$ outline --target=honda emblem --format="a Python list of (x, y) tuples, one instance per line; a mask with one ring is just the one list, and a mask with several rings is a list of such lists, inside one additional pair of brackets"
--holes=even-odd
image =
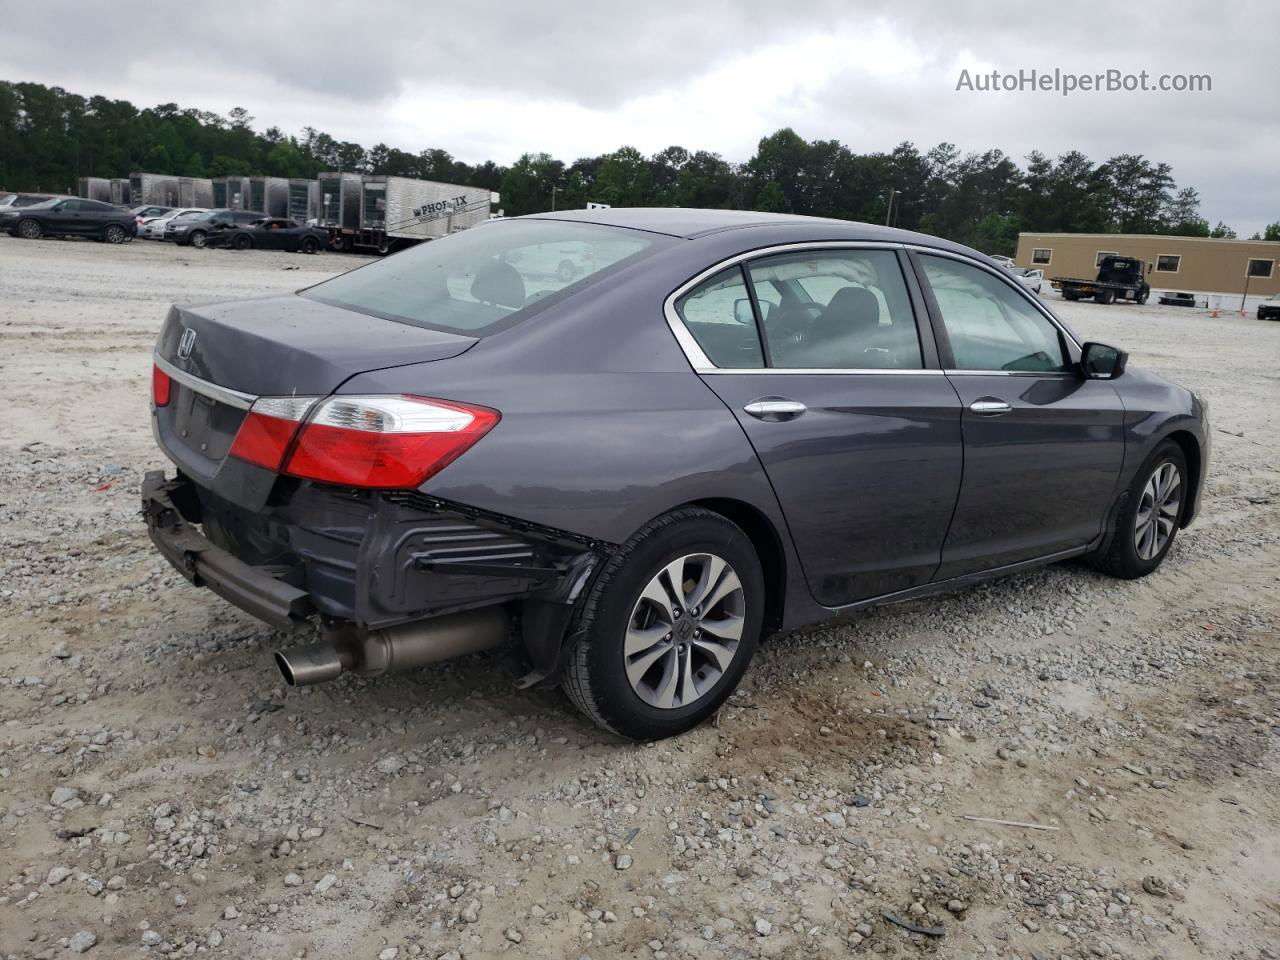
[(177, 351), (177, 357), (184, 360), (189, 358), (193, 350), (197, 335), (195, 330), (190, 328), (186, 328), (181, 336)]

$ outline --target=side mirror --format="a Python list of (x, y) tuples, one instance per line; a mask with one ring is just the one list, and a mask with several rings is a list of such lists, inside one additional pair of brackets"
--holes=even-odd
[(754, 313), (752, 309), (750, 298), (740, 298), (735, 300), (734, 305), (734, 319), (739, 323), (745, 325), (750, 325), (754, 323)]
[(1111, 346), (1095, 342), (1088, 342), (1082, 347), (1081, 366), (1087, 379), (1113, 380), (1124, 374), (1128, 358), (1127, 352)]

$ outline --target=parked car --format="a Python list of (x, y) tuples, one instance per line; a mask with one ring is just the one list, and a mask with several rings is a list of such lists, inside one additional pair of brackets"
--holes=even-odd
[(169, 221), (165, 226), (164, 239), (173, 241), (180, 245), (189, 245), (199, 248), (204, 247), (206, 241), (214, 232), (248, 224), (265, 216), (262, 212), (226, 209), (212, 209), (191, 217), (177, 218)]
[[(505, 643), (524, 686), (561, 684), (590, 719), (631, 739), (676, 735), (711, 715), (736, 687), (763, 635), (876, 604), (922, 596), (1075, 556), (1123, 579), (1152, 573), (1197, 512), (1211, 439), (1205, 403), (1189, 390), (1129, 366), (1123, 349), (1079, 340), (1045, 305), (979, 252), (934, 237), (877, 226), (737, 211), (610, 209), (518, 217), (450, 235), (284, 296), (170, 309), (154, 351), (152, 417), (156, 437), (178, 472), (146, 474), (142, 509), (155, 546), (187, 578), (306, 643), (276, 654), (287, 683), (312, 684), (350, 671), (370, 677)], [(565, 283), (544, 267), (548, 255), (577, 242), (591, 247), (591, 272)]]
[(121, 243), (133, 238), (136, 231), (134, 220), (128, 212), (107, 203), (81, 198), (58, 198), (23, 207), (0, 209), (0, 230), (28, 239), (63, 236), (83, 236), (111, 243)]
[(157, 217), (165, 216), (174, 212), (175, 208), (158, 205), (142, 205), (131, 208), (130, 211), (133, 216), (138, 227), (140, 227), (148, 220)]
[(989, 259), (1004, 267), (1012, 269), (1016, 267), (1014, 259), (1003, 255), (992, 255), (988, 254)]
[(1256, 315), (1258, 320), (1280, 320), (1280, 293), (1274, 294), (1265, 301), (1259, 303)]
[(33, 193), (8, 193), (0, 197), (0, 209), (26, 207), (54, 199), (59, 199), (57, 195)]
[(139, 238), (161, 241), (165, 239), (164, 232), (167, 225), (171, 220), (182, 218), (191, 218), (207, 212), (206, 208), (180, 208), (152, 217), (140, 218), (138, 234)]
[(206, 247), (224, 247), (239, 250), (255, 249), (276, 250), (314, 254), (328, 246), (330, 241), (329, 231), (323, 229), (300, 225), (296, 221), (285, 218), (262, 218), (243, 226), (239, 226), (213, 232), (205, 239)]
[(1017, 281), (1029, 290), (1037, 294), (1041, 293), (1044, 273), (1042, 269), (1027, 269), (1014, 266), (1009, 269)]

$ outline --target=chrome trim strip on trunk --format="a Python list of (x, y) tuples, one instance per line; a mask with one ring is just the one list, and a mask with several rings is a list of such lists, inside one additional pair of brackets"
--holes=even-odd
[(178, 382), (188, 389), (214, 400), (247, 411), (258, 398), (254, 395), (235, 390), (204, 380), (178, 368), (155, 352), (153, 358), (156, 366), (173, 380)]

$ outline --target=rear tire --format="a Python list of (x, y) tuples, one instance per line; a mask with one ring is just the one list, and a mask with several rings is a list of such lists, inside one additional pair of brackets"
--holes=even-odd
[(568, 283), (573, 280), (576, 274), (576, 270), (573, 263), (566, 259), (559, 264), (557, 270), (557, 276), (560, 281), (564, 283)]
[(1070, 293), (1064, 292), (1062, 297), (1066, 300), (1071, 301), (1076, 301), (1080, 299), (1079, 295), (1075, 293)]
[(125, 229), (117, 224), (110, 224), (104, 229), (103, 239), (110, 244), (119, 244), (124, 242), (126, 238)]
[(1159, 567), (1171, 549), (1186, 509), (1190, 490), (1186, 458), (1178, 443), (1167, 440), (1161, 443), (1137, 472), (1129, 488), (1124, 504), (1118, 513), (1109, 543), (1102, 551), (1086, 558), (1096, 569), (1121, 579), (1136, 579), (1148, 575)]
[(42, 226), (37, 220), (27, 219), (20, 222), (18, 228), (18, 233), (22, 238), (30, 240), (38, 240), (43, 238), (44, 234)]
[(1115, 298), (1115, 292), (1111, 290), (1100, 290), (1095, 295), (1095, 302), (1104, 305), (1109, 305), (1113, 303)]
[(251, 238), (242, 234), (235, 237), (232, 244), (233, 249), (241, 251), (246, 250), (251, 248), (252, 244)]
[(318, 252), (319, 248), (319, 243), (314, 237), (306, 237), (302, 240), (301, 247), (301, 251), (305, 254), (312, 255)]
[[(740, 528), (718, 514), (700, 508), (685, 508), (653, 520), (632, 537), (597, 575), (577, 608), (571, 632), (575, 642), (563, 680), (564, 690), (581, 712), (601, 727), (633, 740), (657, 740), (690, 730), (715, 712), (736, 688), (757, 647), (763, 623), (764, 577), (751, 540)], [(711, 600), (710, 608), (699, 605), (698, 600)]]

